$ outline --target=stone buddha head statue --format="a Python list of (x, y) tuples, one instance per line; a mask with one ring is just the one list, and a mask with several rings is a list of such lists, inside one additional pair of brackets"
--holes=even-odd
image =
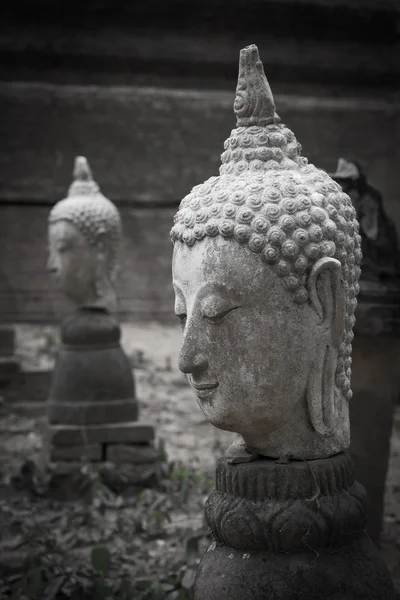
[(241, 50), (236, 98), (234, 104), (238, 124), (225, 143), (220, 174), (197, 186), (182, 200), (171, 231), (173, 245), (173, 283), (175, 294), (175, 311), (181, 323), (183, 335), (179, 367), (187, 375), (192, 389), (205, 416), (218, 428), (239, 433), (248, 451), (267, 457), (302, 459), (324, 458), (348, 448), (350, 440), (349, 413), (352, 341), (361, 257), (359, 229), (351, 200), (328, 174), (308, 163), (294, 134), (281, 121), (275, 110), (274, 100), (255, 45)]
[(74, 179), (66, 198), (55, 204), (50, 213), (48, 223), (48, 234), (49, 250), (48, 269), (54, 276), (59, 289), (63, 293), (79, 306), (105, 308), (112, 312), (116, 310), (116, 298), (115, 285), (118, 268), (118, 253), (121, 237), (121, 222), (119, 213), (115, 205), (101, 194), (99, 187), (93, 179), (86, 157), (75, 157)]

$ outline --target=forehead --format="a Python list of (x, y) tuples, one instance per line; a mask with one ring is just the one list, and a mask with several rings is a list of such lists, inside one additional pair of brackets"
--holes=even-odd
[(175, 242), (173, 257), (173, 279), (175, 291), (182, 293), (186, 296), (198, 293), (200, 289), (224, 291), (224, 289), (240, 293), (243, 297), (270, 294), (278, 291), (279, 282), (277, 276), (267, 264), (263, 262), (262, 258), (249, 250), (246, 246), (241, 246), (235, 242), (218, 237), (206, 238), (190, 247), (181, 242)]
[(75, 225), (71, 222), (65, 219), (64, 219), (53, 222), (50, 222), (48, 228), (49, 238), (51, 242), (64, 241), (73, 242), (76, 244), (83, 243), (83, 237)]

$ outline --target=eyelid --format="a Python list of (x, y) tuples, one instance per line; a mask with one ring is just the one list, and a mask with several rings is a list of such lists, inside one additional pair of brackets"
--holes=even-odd
[(238, 308), (239, 308), (239, 306), (235, 306), (224, 310), (220, 311), (216, 314), (211, 316), (204, 315), (205, 318), (211, 321), (216, 322), (222, 321), (227, 315)]

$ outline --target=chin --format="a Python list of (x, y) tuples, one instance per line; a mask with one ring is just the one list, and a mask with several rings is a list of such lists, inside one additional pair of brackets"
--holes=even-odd
[(218, 409), (218, 407), (212, 406), (207, 407), (200, 404), (201, 407), (204, 414), (211, 424), (217, 428), (225, 431), (234, 432), (239, 432), (241, 428), (241, 425), (243, 422), (238, 416), (230, 413), (229, 410), (226, 411)]

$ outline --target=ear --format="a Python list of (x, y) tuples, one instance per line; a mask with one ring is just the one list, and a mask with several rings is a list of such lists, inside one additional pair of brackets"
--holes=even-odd
[(100, 229), (96, 234), (96, 247), (97, 251), (100, 255), (104, 255), (106, 253), (107, 245), (107, 235), (105, 229)]
[(327, 257), (317, 260), (311, 271), (308, 282), (308, 289), (310, 301), (313, 308), (319, 316), (323, 329), (328, 332), (330, 331), (330, 344), (334, 347), (338, 349), (340, 345), (344, 328), (345, 320), (345, 295), (341, 264), (337, 259)]
[(325, 257), (316, 262), (311, 272), (308, 283), (308, 288), (311, 305), (317, 314), (321, 323), (320, 338), (316, 340), (317, 348), (314, 364), (312, 366), (307, 386), (307, 401), (311, 422), (314, 429), (320, 436), (328, 436), (333, 434), (336, 420), (335, 380), (338, 352), (344, 330), (345, 314), (345, 297), (341, 263), (333, 258)]

